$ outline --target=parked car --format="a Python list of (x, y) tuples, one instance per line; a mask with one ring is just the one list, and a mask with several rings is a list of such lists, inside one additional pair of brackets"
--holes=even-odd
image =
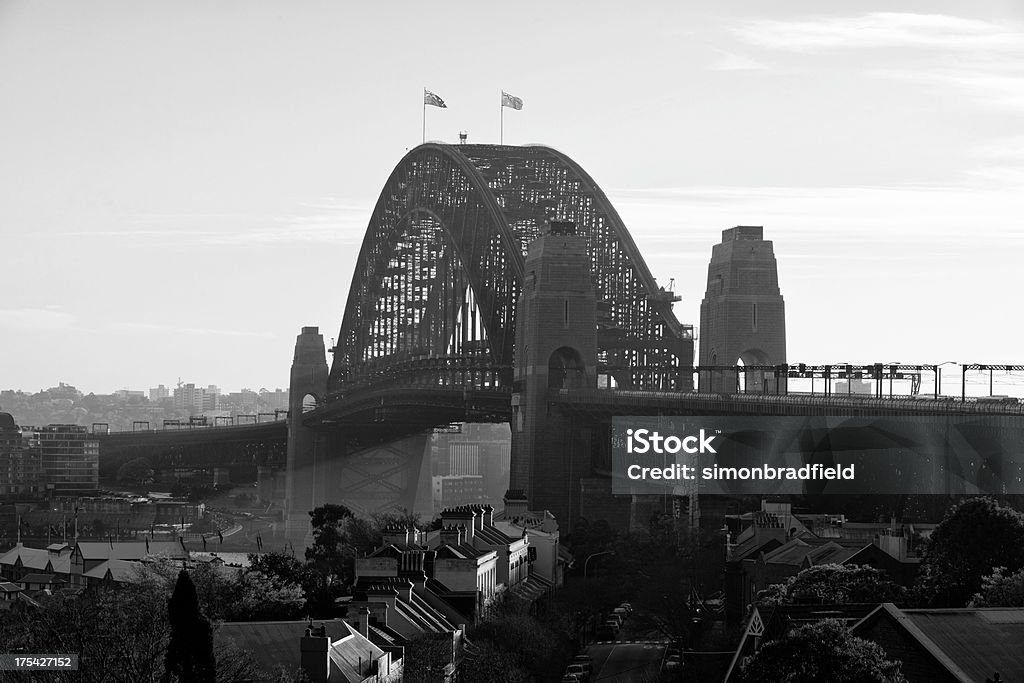
[(613, 615), (618, 615), (623, 622), (629, 616), (629, 612), (623, 607), (617, 607), (612, 612)]
[(590, 677), (590, 670), (578, 663), (573, 663), (568, 666), (565, 673), (568, 675), (573, 675), (578, 677), (583, 682), (589, 681)]
[(614, 640), (618, 631), (614, 626), (602, 625), (597, 628), (595, 634), (595, 640)]
[(633, 613), (633, 608), (630, 602), (624, 602), (620, 604), (620, 607), (626, 609), (629, 614)]
[(573, 663), (582, 665), (587, 673), (588, 676), (591, 675), (593, 666), (593, 658), (588, 655), (576, 655), (573, 659)]
[(606, 619), (606, 623), (609, 621), (614, 621), (619, 629), (620, 628), (625, 618), (618, 614), (613, 613), (608, 615)]

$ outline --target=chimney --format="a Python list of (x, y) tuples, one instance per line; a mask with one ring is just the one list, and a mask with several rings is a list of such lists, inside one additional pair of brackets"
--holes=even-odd
[(441, 537), (442, 543), (450, 545), (459, 545), (462, 541), (460, 528), (454, 525), (446, 525), (441, 530)]
[(481, 528), (485, 526), (493, 526), (493, 517), (494, 509), (492, 505), (488, 504), (485, 504), (481, 506), (482, 515), (481, 513)]
[(383, 539), (384, 545), (400, 544), (404, 545), (409, 543), (409, 529), (403, 526), (397, 524), (387, 525), (383, 532)]
[(373, 585), (367, 591), (367, 598), (368, 602), (384, 603), (391, 610), (395, 609), (398, 592), (396, 590), (386, 585)]
[(484, 527), (484, 510), (483, 505), (477, 504), (473, 504), (468, 507), (475, 515), (473, 520), (474, 532), (478, 531)]
[(405, 602), (411, 602), (411, 597), (413, 586), (412, 580), (407, 579), (398, 579), (394, 584), (399, 598)]
[(509, 489), (504, 496), (505, 514), (506, 519), (525, 516), (528, 512), (528, 500), (523, 490), (519, 489)]
[(300, 649), (301, 653), (300, 665), (313, 683), (327, 683), (328, 679), (330, 662), (329, 657), (330, 639), (327, 635), (325, 626), (321, 625), (317, 627), (307, 627), (305, 635), (301, 639)]
[(413, 592), (418, 594), (425, 590), (425, 584), (427, 580), (427, 576), (425, 572), (422, 571), (417, 573), (410, 573), (409, 579), (413, 586)]
[(441, 516), (443, 525), (465, 525), (465, 531), (463, 542), (471, 543), (474, 535), (474, 526), (477, 515), (469, 506), (459, 506), (454, 508), (449, 508), (442, 511)]
[(369, 627), (369, 616), (370, 612), (366, 606), (358, 608), (358, 631), (363, 637), (368, 638), (369, 634), (368, 625)]

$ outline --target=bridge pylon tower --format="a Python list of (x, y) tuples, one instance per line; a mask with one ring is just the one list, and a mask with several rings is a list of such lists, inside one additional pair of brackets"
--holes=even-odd
[(308, 544), (311, 528), (308, 512), (325, 501), (328, 461), (325, 434), (303, 424), (303, 413), (326, 400), (328, 372), (323, 336), (317, 327), (303, 327), (297, 338), (290, 377), (289, 396), (285, 537), (295, 548), (301, 548)]
[(525, 493), (530, 508), (551, 510), (562, 529), (570, 529), (579, 509), (580, 479), (591, 475), (591, 451), (564, 415), (549, 410), (549, 396), (553, 391), (597, 388), (597, 368), (596, 295), (591, 273), (587, 238), (576, 234), (575, 223), (553, 221), (548, 224), (544, 233), (530, 243), (524, 266), (523, 288), (518, 301), (512, 407), (512, 450), (510, 476), (510, 494)]
[[(762, 226), (739, 226), (722, 231), (722, 243), (714, 245), (708, 271), (707, 290), (700, 309), (699, 366), (709, 367), (782, 365), (786, 363), (785, 307), (779, 288), (777, 265), (771, 241), (764, 239)], [(786, 377), (758, 370), (746, 372), (722, 369), (700, 372), (699, 391), (707, 393), (737, 393), (742, 382), (745, 393), (786, 393)]]

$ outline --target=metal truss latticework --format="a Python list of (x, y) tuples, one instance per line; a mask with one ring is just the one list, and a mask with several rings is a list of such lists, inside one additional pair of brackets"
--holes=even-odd
[(404, 157), (391, 174), (374, 208), (353, 277), (331, 371), (330, 388), (334, 391), (387, 374), (392, 367), (423, 367), (432, 360), (451, 364), (453, 359), (495, 371), (467, 373), (466, 384), (494, 387), (510, 384), (516, 308), (527, 247), (549, 221), (573, 221), (578, 233), (586, 237), (599, 304), (598, 344), (603, 371), (621, 387), (687, 391), (691, 386), (693, 327), (681, 325), (670, 310), (674, 296), (658, 287), (619, 216), (593, 179), (568, 157), (550, 148), (483, 145), (446, 145), (430, 143), (417, 147)]

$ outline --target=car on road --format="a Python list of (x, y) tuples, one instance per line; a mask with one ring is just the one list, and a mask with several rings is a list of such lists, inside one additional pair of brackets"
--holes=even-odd
[(576, 655), (573, 659), (573, 664), (581, 664), (589, 677), (591, 675), (593, 667), (593, 658), (588, 655)]
[(576, 676), (581, 681), (589, 681), (590, 677), (590, 672), (582, 664), (575, 663), (568, 665), (565, 674)]

